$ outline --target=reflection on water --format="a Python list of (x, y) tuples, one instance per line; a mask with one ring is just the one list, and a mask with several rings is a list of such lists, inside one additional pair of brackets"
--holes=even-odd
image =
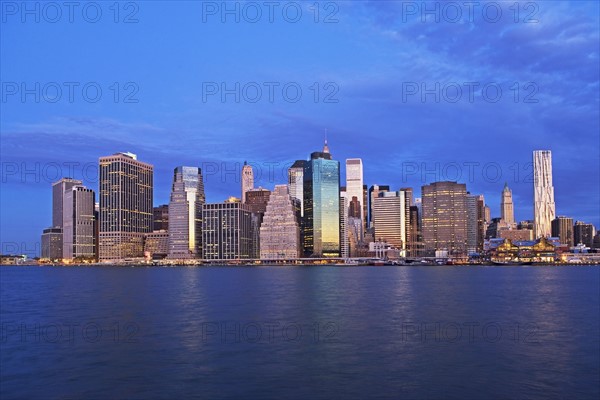
[(240, 397), (285, 398), (380, 397), (395, 398), (597, 398), (599, 394), (599, 269), (595, 267), (443, 267), (213, 267), (209, 268), (7, 267), (0, 268), (2, 337), (0, 345), (1, 379), (0, 398), (169, 398), (194, 396), (204, 398)]

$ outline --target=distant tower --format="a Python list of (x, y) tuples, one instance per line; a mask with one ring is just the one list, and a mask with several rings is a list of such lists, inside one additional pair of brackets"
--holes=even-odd
[(534, 229), (536, 238), (551, 236), (551, 223), (555, 218), (554, 188), (552, 182), (552, 164), (551, 151), (547, 150), (535, 150), (533, 154), (534, 190)]
[(254, 178), (252, 166), (248, 165), (245, 161), (242, 169), (241, 188), (242, 193), (241, 197), (242, 203), (246, 203), (246, 192), (254, 188)]
[(504, 223), (512, 228), (515, 224), (514, 213), (514, 208), (512, 196), (512, 192), (506, 182), (502, 193), (501, 202), (501, 218)]

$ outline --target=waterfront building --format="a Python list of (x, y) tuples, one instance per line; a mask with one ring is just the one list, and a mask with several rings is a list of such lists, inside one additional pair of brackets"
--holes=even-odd
[(255, 226), (253, 222), (253, 215), (248, 206), (237, 201), (232, 202), (214, 203), (207, 203), (202, 208), (202, 216), (203, 258), (207, 260), (235, 260), (255, 258), (255, 250), (253, 247), (253, 241)]
[(169, 240), (168, 257), (174, 259), (181, 259), (202, 257), (202, 236), (201, 232), (202, 226), (202, 206), (205, 202), (205, 196), (202, 172), (200, 168), (195, 167), (179, 166), (174, 171), (168, 212), (169, 218), (169, 227), (168, 232)]
[(81, 185), (76, 185), (65, 191), (63, 201), (63, 220), (62, 224), (63, 232), (63, 245), (62, 258), (68, 260), (76, 258), (91, 260), (96, 260), (96, 255), (95, 208), (95, 192)]
[(99, 256), (101, 260), (116, 260), (143, 257), (143, 249), (144, 235), (153, 231), (153, 165), (137, 160), (137, 155), (130, 153), (117, 153), (110, 156), (100, 157), (99, 161), (100, 177), (100, 201)]
[(168, 231), (164, 230), (158, 230), (145, 234), (144, 247), (144, 257), (152, 259), (163, 259), (167, 257), (169, 249), (169, 235)]
[(304, 236), (304, 252), (306, 257), (340, 257), (340, 229), (339, 225), (340, 211), (339, 199), (340, 187), (340, 166), (338, 161), (333, 160), (326, 141), (322, 152), (313, 152), (305, 167), (303, 174), (304, 220), (303, 226)]
[(63, 241), (62, 229), (59, 227), (54, 227), (52, 228), (48, 228), (43, 230), (42, 239), (41, 258), (46, 258), (52, 260), (62, 260), (62, 239)]
[(555, 218), (555, 212), (554, 191), (552, 179), (552, 162), (551, 151), (547, 150), (537, 150), (533, 152), (534, 193), (534, 229), (536, 238), (547, 237), (551, 235), (551, 223)]
[(436, 250), (447, 250), (450, 255), (467, 255), (467, 216), (466, 185), (448, 181), (444, 181), (422, 186), (422, 232), (425, 250), (428, 255), (434, 255)]
[(301, 257), (302, 253), (300, 238), (300, 226), (297, 219), (296, 205), (290, 195), (287, 185), (276, 185), (274, 190), (269, 199), (260, 228), (260, 258), (269, 260), (286, 259), (293, 259)]
[(383, 191), (374, 199), (373, 208), (373, 221), (374, 237), (377, 242), (385, 242), (397, 249), (403, 251), (406, 249), (406, 211), (405, 213), (406, 204), (405, 200), (406, 192), (402, 191)]

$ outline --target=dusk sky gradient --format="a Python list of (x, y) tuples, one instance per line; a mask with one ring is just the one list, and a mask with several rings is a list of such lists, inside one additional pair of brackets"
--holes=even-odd
[[(302, 18), (296, 24), (283, 19), (281, 2), (270, 24), (266, 6), (257, 24), (229, 16), (224, 24), (220, 15), (205, 15), (207, 3), (143, 1), (136, 3), (138, 23), (114, 23), (111, 2), (100, 2), (103, 15), (98, 23), (86, 22), (76, 10), (72, 24), (65, 13), (57, 23), (9, 14), (3, 5), (0, 43), (2, 92), (0, 126), (2, 172), (0, 234), (4, 253), (8, 243), (21, 243), (26, 251), (39, 243), (42, 230), (51, 225), (51, 184), (58, 174), (83, 179), (87, 186), (97, 191), (97, 159), (101, 156), (128, 151), (155, 166), (154, 205), (168, 203), (173, 169), (180, 165), (204, 167), (207, 201), (218, 202), (231, 195), (239, 196), (239, 177), (221, 172), (240, 168), (245, 159), (263, 170), (257, 184), (269, 189), (286, 182), (286, 169), (295, 159), (306, 159), (312, 151), (321, 150), (326, 131), (333, 157), (344, 165), (345, 158), (362, 157), (366, 184), (389, 184), (394, 189), (413, 187), (418, 198), (421, 185), (438, 180), (457, 180), (457, 165), (463, 168), (458, 178), (472, 194), (483, 194), (494, 216), (499, 216), (500, 193), (506, 181), (513, 192), (516, 220), (533, 219), (532, 150), (552, 149), (556, 213), (600, 226), (599, 1), (536, 1), (535, 23), (523, 23), (530, 11), (520, 2), (519, 23), (514, 23), (513, 1), (500, 3), (503, 17), (495, 24), (482, 16), (481, 6), (475, 9), (471, 23), (465, 7), (459, 23), (448, 21), (455, 16), (448, 8), (438, 21), (407, 13), (407, 2), (334, 1), (335, 22), (322, 22), (334, 8), (319, 1), (319, 22), (314, 22), (313, 2), (301, 2)], [(236, 82), (279, 82), (273, 103), (269, 101), (266, 88), (257, 102), (202, 95), (207, 82), (225, 83), (232, 89)], [(11, 81), (32, 88), (36, 82), (81, 82), (71, 103), (66, 88), (56, 103), (7, 93)], [(434, 96), (406, 95), (406, 88), (415, 83), (434, 88), (436, 84), (479, 82), (472, 103), (464, 85), (461, 99), (454, 103), (443, 97), (436, 103)], [(87, 82), (97, 82), (104, 92), (96, 104), (82, 98), (81, 87)], [(301, 100), (293, 104), (282, 97), (281, 87), (293, 81), (303, 89)], [(481, 86), (497, 82), (503, 90), (499, 102), (492, 103), (481, 97)], [(137, 103), (123, 103), (126, 82), (137, 84)], [(324, 103), (328, 81), (337, 86), (336, 103)], [(534, 83), (536, 103), (524, 103), (528, 83)], [(122, 97), (115, 103), (110, 86), (118, 81)], [(317, 103), (311, 87), (316, 81), (321, 87)], [(520, 87), (520, 101), (514, 101), (514, 82)], [(80, 163), (71, 175), (65, 162)], [(269, 179), (268, 166), (273, 165), (275, 176)], [(133, 8), (120, 13), (121, 21)], [(465, 163), (472, 163), (472, 178)]]

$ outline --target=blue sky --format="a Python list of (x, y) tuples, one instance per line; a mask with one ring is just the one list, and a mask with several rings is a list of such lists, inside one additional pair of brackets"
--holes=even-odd
[[(239, 182), (233, 172), (246, 160), (260, 167), (259, 185), (269, 188), (285, 181), (285, 167), (321, 148), (326, 131), (334, 159), (363, 158), (366, 184), (388, 184), (395, 188), (413, 186), (418, 196), (421, 185), (446, 178), (466, 183), (469, 191), (484, 195), (494, 216), (499, 215), (500, 194), (505, 181), (513, 190), (517, 220), (532, 219), (531, 152), (536, 149), (552, 149), (557, 213), (599, 225), (600, 160), (599, 89), (599, 4), (594, 2), (482, 2), (471, 11), (460, 2), (275, 2), (272, 16), (264, 2), (120, 2), (118, 16), (112, 2), (78, 3), (71, 16), (60, 1), (58, 10), (43, 3), (27, 3), (29, 15), (21, 2), (3, 2), (0, 45), (2, 93), (0, 123), (0, 154), (2, 159), (0, 232), (3, 251), (12, 250), (16, 243), (22, 253), (36, 247), (42, 229), (51, 224), (51, 182), (60, 175), (74, 175), (96, 190), (97, 157), (127, 150), (155, 166), (155, 205), (168, 202), (172, 169), (179, 165), (204, 166), (207, 199), (214, 202), (239, 193)], [(238, 82), (240, 91), (222, 96), (221, 85), (234, 92)]]

